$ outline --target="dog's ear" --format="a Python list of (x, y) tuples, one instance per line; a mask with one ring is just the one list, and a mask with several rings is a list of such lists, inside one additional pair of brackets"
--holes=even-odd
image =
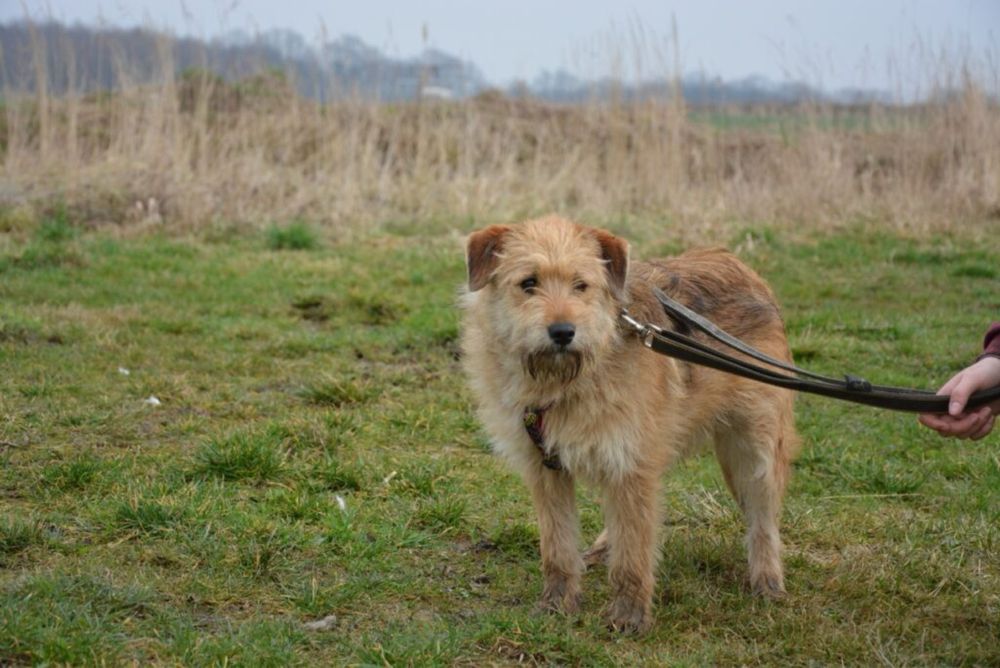
[(467, 246), (467, 262), (469, 290), (473, 292), (480, 290), (489, 282), (496, 267), (498, 259), (497, 254), (501, 248), (504, 235), (511, 229), (507, 226), (499, 225), (493, 225), (471, 234)]
[(601, 249), (601, 257), (605, 262), (609, 277), (609, 283), (613, 295), (620, 300), (625, 296), (625, 286), (628, 268), (628, 258), (629, 250), (627, 242), (604, 230), (599, 229), (594, 232)]

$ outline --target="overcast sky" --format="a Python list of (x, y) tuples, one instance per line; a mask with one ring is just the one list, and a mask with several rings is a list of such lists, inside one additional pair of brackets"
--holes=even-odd
[(985, 67), (995, 86), (1000, 58), (1000, 0), (785, 0), (721, 1), (637, 0), (612, 3), (598, 0), (407, 1), (363, 0), (0, 0), (0, 22), (24, 17), (26, 7), (32, 17), (126, 26), (145, 25), (206, 38), (235, 29), (254, 32), (277, 28), (294, 29), (310, 41), (350, 33), (396, 57), (413, 56), (429, 45), (475, 62), (494, 84), (533, 78), (540, 70), (564, 68), (581, 75), (610, 74), (615, 62), (624, 62), (620, 75), (633, 75), (636, 44), (643, 44), (641, 70), (644, 76), (665, 74), (673, 61), (672, 20), (676, 20), (681, 71), (733, 79), (759, 74), (777, 81), (797, 79), (830, 89), (851, 86), (890, 88), (925, 78), (934, 65), (933, 54), (944, 54), (951, 66), (965, 57), (993, 64)]

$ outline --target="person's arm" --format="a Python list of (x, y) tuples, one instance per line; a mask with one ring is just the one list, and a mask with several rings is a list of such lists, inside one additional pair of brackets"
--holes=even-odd
[(922, 414), (919, 419), (922, 424), (935, 430), (943, 436), (977, 439), (984, 437), (992, 430), (996, 417), (1000, 412), (1000, 401), (991, 402), (969, 412), (964, 411), (967, 400), (975, 391), (991, 388), (1000, 385), (1000, 322), (995, 322), (989, 328), (984, 338), (984, 350), (975, 363), (953, 376), (937, 393), (950, 396), (949, 414)]

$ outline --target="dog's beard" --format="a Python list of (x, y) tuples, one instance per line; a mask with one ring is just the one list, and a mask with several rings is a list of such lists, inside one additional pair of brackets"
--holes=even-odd
[(556, 350), (548, 349), (528, 353), (523, 358), (523, 365), (526, 372), (533, 380), (541, 382), (553, 381), (565, 384), (570, 382), (578, 376), (583, 366), (585, 359), (583, 353), (577, 350)]

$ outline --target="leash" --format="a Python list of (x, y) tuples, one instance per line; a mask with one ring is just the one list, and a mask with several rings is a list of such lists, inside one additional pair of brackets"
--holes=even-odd
[[(624, 309), (620, 318), (639, 335), (644, 345), (657, 353), (783, 388), (814, 394), (885, 409), (924, 413), (948, 413), (949, 398), (930, 391), (879, 385), (875, 385), (860, 377), (848, 374), (842, 379), (834, 378), (811, 372), (770, 357), (725, 332), (710, 321), (669, 297), (658, 288), (654, 288), (654, 294), (672, 321), (703, 332), (716, 341), (751, 358), (791, 374), (782, 373), (730, 355), (686, 335), (651, 324), (638, 322)], [(1000, 387), (975, 392), (966, 403), (967, 410), (1000, 399)]]

